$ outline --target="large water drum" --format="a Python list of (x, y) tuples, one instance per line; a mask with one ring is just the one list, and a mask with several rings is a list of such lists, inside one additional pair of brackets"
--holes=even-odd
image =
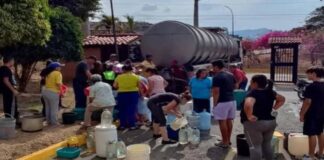
[(201, 28), (194, 27), (190, 25), (183, 23), (175, 21), (164, 21), (154, 25), (142, 36), (141, 41), (141, 48), (143, 54), (152, 54), (154, 62), (159, 65), (163, 65), (166, 66), (170, 65), (172, 60), (177, 60), (181, 64), (187, 64), (185, 63), (196, 64), (207, 63), (217, 59), (227, 59), (232, 56), (238, 54), (238, 43), (234, 39), (229, 36), (219, 33), (214, 33)]

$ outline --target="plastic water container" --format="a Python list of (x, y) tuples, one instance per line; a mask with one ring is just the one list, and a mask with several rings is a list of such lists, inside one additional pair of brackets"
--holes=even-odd
[(187, 119), (184, 117), (180, 118), (176, 118), (170, 125), (170, 126), (174, 131), (178, 130), (183, 127), (185, 127), (188, 123)]
[(190, 135), (189, 136), (189, 142), (193, 145), (199, 145), (200, 141), (200, 132), (198, 128), (193, 128)]
[(182, 145), (184, 145), (188, 143), (188, 132), (186, 127), (184, 127), (180, 129), (179, 134), (179, 143)]
[(17, 119), (13, 118), (10, 114), (11, 118), (8, 118), (4, 117), (0, 118), (0, 139), (6, 139), (10, 138), (15, 137), (16, 132), (15, 129), (16, 124), (16, 120)]
[(188, 115), (187, 118), (188, 122), (190, 127), (194, 128), (198, 128), (200, 124), (199, 120), (200, 118), (199, 119), (200, 116), (196, 113), (194, 111), (192, 115)]
[(101, 124), (96, 126), (95, 128), (96, 152), (97, 156), (102, 157), (106, 157), (106, 147), (108, 142), (113, 142), (118, 141), (116, 125), (112, 125), (112, 114), (108, 111), (110, 110), (106, 110), (102, 113), (101, 118)]
[(151, 149), (149, 145), (145, 144), (133, 144), (135, 145), (131, 145), (127, 147), (127, 153), (126, 160), (149, 160), (150, 158)]
[(242, 109), (241, 104), (244, 100), (246, 96), (246, 91), (242, 90), (234, 90), (234, 98), (236, 102), (237, 106), (237, 110), (241, 110)]
[(205, 110), (202, 110), (204, 111), (198, 114), (199, 116), (199, 129), (202, 130), (209, 130), (211, 127), (211, 114), (209, 113)]
[(169, 114), (166, 116), (167, 122), (168, 125), (172, 123), (172, 122), (176, 120), (176, 116), (173, 114)]
[(248, 156), (250, 155), (249, 146), (247, 142), (247, 139), (244, 134), (240, 134), (236, 136), (237, 146), (237, 154), (241, 156)]
[(301, 157), (301, 156), (309, 154), (308, 153), (309, 147), (308, 136), (304, 135), (301, 133), (290, 133), (288, 137), (288, 149), (289, 153), (297, 157)]

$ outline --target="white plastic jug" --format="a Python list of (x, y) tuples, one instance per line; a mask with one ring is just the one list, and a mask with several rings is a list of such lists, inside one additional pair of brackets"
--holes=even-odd
[(149, 145), (145, 144), (133, 144), (135, 145), (131, 145), (127, 147), (127, 154), (126, 159), (129, 160), (149, 160), (150, 158), (151, 149)]
[(304, 135), (301, 133), (290, 133), (288, 137), (288, 149), (290, 153), (291, 154), (297, 157), (301, 157), (301, 156), (309, 154), (308, 153), (309, 147), (308, 136)]
[(188, 123), (187, 119), (184, 117), (180, 118), (176, 118), (171, 124), (170, 127), (175, 131), (179, 130), (181, 128), (187, 125)]

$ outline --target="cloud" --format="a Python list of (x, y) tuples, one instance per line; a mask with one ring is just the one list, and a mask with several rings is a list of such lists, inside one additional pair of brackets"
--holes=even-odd
[(204, 11), (208, 11), (214, 9), (215, 7), (215, 5), (205, 4), (200, 4), (199, 8), (200, 6), (200, 10)]
[(154, 11), (158, 10), (158, 9), (157, 5), (143, 4), (145, 5), (143, 5), (141, 10), (144, 11)]
[(168, 13), (172, 10), (170, 8), (166, 7), (164, 10), (165, 13)]

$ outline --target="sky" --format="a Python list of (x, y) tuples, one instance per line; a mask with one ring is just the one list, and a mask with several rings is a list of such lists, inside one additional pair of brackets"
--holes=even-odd
[[(232, 23), (230, 10), (224, 6), (230, 7), (234, 13), (234, 20), (235, 30), (266, 28), (274, 30), (287, 30), (304, 25), (305, 20), (314, 9), (324, 5), (324, 1), (316, 0), (199, 0), (199, 27), (227, 27), (230, 32)], [(115, 16), (119, 17), (119, 19), (124, 20), (124, 15), (130, 15), (134, 17), (135, 21), (143, 21), (151, 23), (155, 23), (166, 20), (175, 20), (191, 24), (193, 23), (193, 7), (194, 0), (113, 0)], [(101, 0), (102, 10), (98, 15), (103, 14), (111, 15), (109, 0)]]

